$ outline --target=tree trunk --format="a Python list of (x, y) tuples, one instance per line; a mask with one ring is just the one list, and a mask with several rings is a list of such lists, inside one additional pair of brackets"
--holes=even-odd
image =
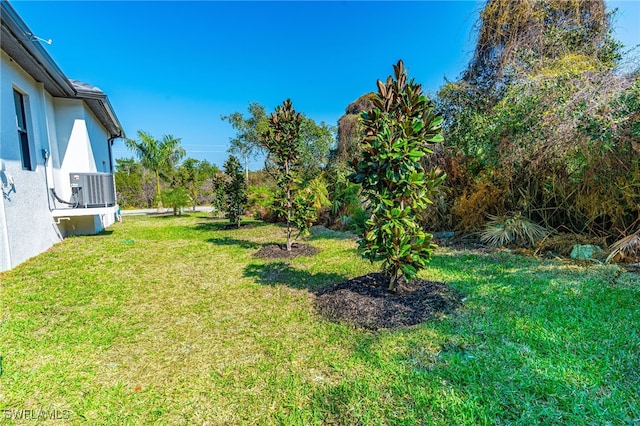
[(390, 276), (390, 280), (388, 290), (395, 292), (396, 290), (398, 281), (400, 277), (400, 271), (399, 269), (395, 269), (391, 274)]
[(291, 252), (292, 248), (291, 233), (292, 235), (291, 227), (291, 223), (288, 217), (287, 219), (287, 232), (286, 230), (287, 237), (286, 244), (287, 252)]
[(290, 200), (290, 191), (288, 188), (287, 193), (287, 198), (288, 196), (287, 205), (287, 210), (286, 233), (286, 242), (287, 252), (291, 252), (292, 247), (291, 236), (292, 232), (291, 227), (291, 214), (292, 206)]
[(156, 173), (156, 177), (157, 189), (156, 196), (158, 204), (157, 207), (157, 212), (160, 213), (162, 212), (163, 208), (161, 197), (161, 191), (160, 182), (159, 171), (156, 170), (155, 175)]
[[(291, 238), (291, 217), (293, 208), (291, 198), (291, 183), (289, 183), (286, 192), (287, 220), (287, 239), (286, 244), (288, 253), (291, 252), (292, 245)], [(285, 164), (285, 172), (288, 177), (289, 171), (289, 165), (288, 160)]]

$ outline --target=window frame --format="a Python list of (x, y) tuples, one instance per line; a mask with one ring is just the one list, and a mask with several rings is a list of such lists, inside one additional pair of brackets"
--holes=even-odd
[(16, 116), (16, 124), (17, 136), (22, 166), (23, 170), (35, 171), (35, 166), (32, 154), (32, 147), (30, 135), (29, 116), (29, 108), (28, 95), (14, 87), (13, 90), (14, 104), (14, 108)]

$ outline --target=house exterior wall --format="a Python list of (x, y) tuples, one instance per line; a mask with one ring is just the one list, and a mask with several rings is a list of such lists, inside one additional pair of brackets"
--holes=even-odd
[[(4, 195), (0, 198), (0, 271), (12, 268), (25, 260), (46, 250), (67, 235), (98, 233), (115, 222), (117, 207), (96, 209), (74, 209), (55, 200), (48, 189), (55, 189), (57, 195), (64, 200), (71, 200), (70, 173), (110, 172), (109, 147), (109, 134), (82, 99), (55, 98), (9, 57), (3, 50), (1, 54), (0, 69), (0, 142), (0, 187)], [(17, 129), (14, 90), (18, 90), (24, 96), (32, 170), (23, 169), (19, 137)], [(42, 149), (48, 150), (49, 158), (45, 164)]]
[[(98, 172), (111, 173), (109, 157), (109, 135), (89, 108), (81, 100), (71, 99), (54, 98), (52, 107), (55, 112), (55, 135), (56, 143), (52, 144), (51, 166), (53, 177), (52, 183), (58, 196), (65, 200), (71, 200), (72, 196), (70, 173), (94, 173)], [(64, 220), (59, 221), (58, 227), (63, 237), (98, 233), (115, 222), (117, 206), (105, 209), (100, 209), (100, 213), (83, 216), (67, 215)], [(63, 215), (63, 211), (57, 210), (55, 215)], [(57, 207), (61, 206), (54, 201)]]
[[(3, 192), (0, 216), (0, 270), (8, 269), (37, 254), (46, 250), (62, 238), (53, 220), (49, 207), (44, 161), (41, 152), (43, 148), (49, 149), (46, 104), (46, 94), (42, 85), (36, 82), (2, 51), (0, 70), (0, 120), (3, 124), (0, 131), (0, 166)], [(13, 96), (14, 88), (25, 95), (25, 110), (28, 126), (28, 133), (32, 166), (33, 170), (23, 170), (19, 141), (16, 126), (16, 115)]]
[(99, 172), (110, 173), (109, 166), (109, 147), (108, 142), (109, 136), (92, 113), (81, 100), (56, 98), (53, 102), (53, 107), (55, 111), (55, 117), (56, 153), (52, 152), (51, 160), (54, 171), (54, 181), (57, 194), (67, 200), (71, 198), (71, 191), (69, 173), (92, 173)]

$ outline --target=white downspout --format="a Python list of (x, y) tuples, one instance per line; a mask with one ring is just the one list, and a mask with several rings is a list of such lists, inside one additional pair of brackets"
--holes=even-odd
[(44, 84), (40, 83), (39, 87), (40, 91), (41, 105), (40, 104), (42, 118), (44, 118), (41, 130), (41, 141), (40, 146), (42, 151), (36, 153), (37, 157), (43, 160), (45, 183), (47, 189), (46, 192), (47, 200), (49, 211), (53, 211), (55, 209), (51, 205), (51, 196), (50, 191), (53, 186), (50, 186), (50, 182), (53, 182), (53, 172), (48, 165), (48, 160), (52, 152), (51, 145), (51, 129), (46, 103), (46, 92), (44, 88)]

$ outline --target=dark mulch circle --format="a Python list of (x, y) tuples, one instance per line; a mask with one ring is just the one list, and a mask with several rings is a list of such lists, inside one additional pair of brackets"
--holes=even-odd
[(395, 293), (388, 290), (389, 278), (379, 273), (373, 273), (337, 284), (327, 289), (318, 292), (315, 303), (318, 311), (324, 316), (335, 322), (347, 322), (363, 328), (375, 330), (383, 328), (396, 328), (418, 324), (442, 314), (450, 312), (460, 305), (461, 296), (451, 289), (444, 283), (424, 280), (415, 278), (410, 283), (402, 282)]
[(301, 256), (313, 256), (320, 252), (317, 248), (307, 244), (299, 243), (294, 243), (290, 252), (286, 251), (286, 245), (279, 245), (277, 244), (265, 246), (259, 249), (253, 256), (264, 259), (274, 259), (293, 258)]

